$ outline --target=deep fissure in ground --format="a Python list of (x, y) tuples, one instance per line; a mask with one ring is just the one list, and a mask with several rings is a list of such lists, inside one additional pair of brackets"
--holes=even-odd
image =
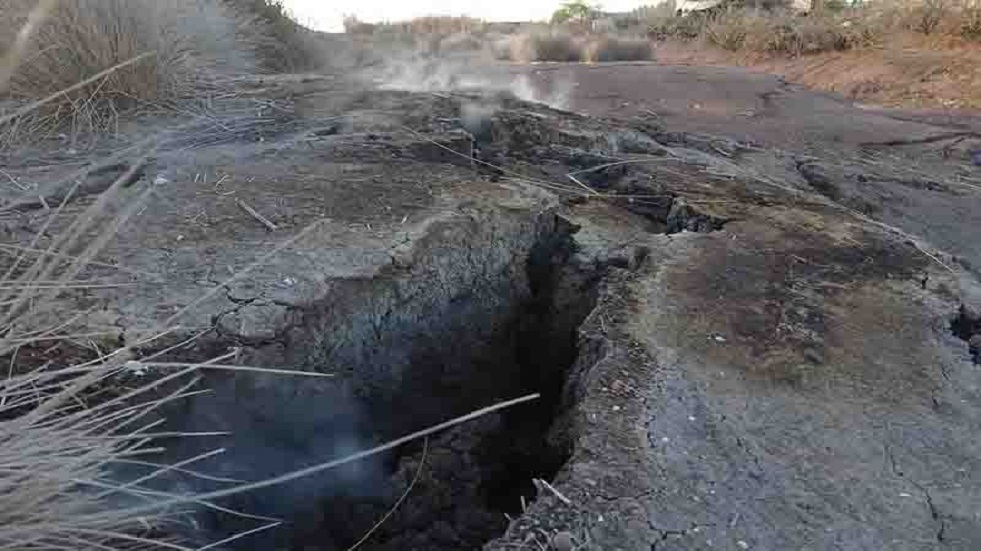
[[(415, 337), (396, 346), (409, 346), (411, 361), (397, 376), (354, 376), (337, 380), (294, 380), (263, 376), (221, 375), (208, 382), (214, 392), (170, 416), (179, 429), (229, 429), (228, 454), (211, 462), (207, 471), (231, 478), (254, 480), (347, 454), (486, 405), (533, 392), (541, 393), (540, 400), (483, 418), (389, 453), (295, 482), (223, 500), (220, 505), (285, 520), (281, 527), (231, 543), (227, 548), (330, 550), (350, 548), (382, 518), (412, 485), (410, 493), (360, 548), (365, 549), (474, 549), (504, 532), (508, 516), (520, 515), (523, 502), (535, 499), (534, 478), (551, 480), (570, 454), (566, 439), (549, 433), (563, 400), (567, 371), (576, 359), (577, 327), (592, 309), (605, 267), (574, 263), (573, 225), (548, 213), (521, 255), (508, 254), (521, 264), (512, 272), (494, 267), (484, 288), (456, 289), (443, 310), (424, 313), (411, 333)], [(210, 542), (256, 526), (256, 521), (213, 511), (198, 512), (195, 538)], [(204, 444), (180, 442), (174, 449), (185, 457), (208, 448)], [(182, 481), (198, 491), (215, 487)], [(419, 281), (408, 286), (431, 285), (432, 281)], [(450, 269), (473, 269), (473, 263)]]
[(962, 304), (959, 309), (957, 315), (952, 318), (950, 322), (950, 330), (954, 335), (968, 343), (968, 350), (974, 364), (981, 365), (981, 315), (975, 310), (967, 306)]

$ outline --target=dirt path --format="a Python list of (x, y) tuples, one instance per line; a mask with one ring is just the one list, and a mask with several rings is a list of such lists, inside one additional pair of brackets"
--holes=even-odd
[(713, 133), (787, 150), (827, 149), (840, 147), (853, 148), (866, 144), (895, 141), (920, 140), (963, 131), (981, 132), (981, 118), (972, 118), (964, 113), (945, 116), (943, 112), (915, 112), (865, 107), (835, 94), (811, 91), (800, 85), (791, 84), (781, 77), (737, 67), (669, 65), (653, 63), (617, 63), (598, 65), (570, 64), (546, 64), (513, 68), (517, 72), (527, 74), (537, 88), (550, 91), (567, 90), (570, 109), (598, 116), (627, 118), (654, 113), (667, 126), (679, 131)]

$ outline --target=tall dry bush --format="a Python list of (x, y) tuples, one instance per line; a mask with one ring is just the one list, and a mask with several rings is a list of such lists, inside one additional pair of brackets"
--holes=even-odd
[[(41, 110), (32, 112), (32, 122), (17, 121), (24, 128), (40, 131), (66, 126), (76, 132), (106, 129), (113, 123), (118, 112), (145, 102), (159, 103), (193, 95), (205, 88), (216, 86), (224, 76), (255, 70), (254, 56), (242, 33), (243, 21), (217, 2), (190, 0), (74, 0), (55, 2), (52, 10), (37, 27), (12, 75), (2, 97), (13, 102), (29, 102), (58, 95)], [(0, 0), (0, 40), (9, 41), (21, 27), (35, 4), (35, 0)], [(80, 88), (75, 85), (105, 70), (139, 57), (146, 56)], [(5, 139), (29, 139), (22, 133)], [(11, 44), (3, 43), (1, 47), (6, 51)]]
[(564, 31), (552, 30), (554, 31), (535, 31), (510, 37), (507, 53), (510, 60), (520, 62), (550, 61), (555, 62), (575, 62), (582, 61), (585, 57), (585, 43), (582, 39)]
[(613, 34), (575, 35), (563, 30), (547, 29), (549, 30), (536, 30), (496, 40), (491, 47), (496, 58), (518, 62), (601, 62), (650, 60), (653, 56), (653, 46), (646, 37), (626, 36), (618, 36)]
[(839, 51), (876, 44), (884, 31), (871, 18), (857, 17), (855, 12), (843, 11), (804, 16), (790, 12), (738, 9), (732, 9), (705, 18), (701, 36), (707, 42), (726, 50), (765, 54), (782, 55), (794, 57), (829, 51)]
[(653, 58), (653, 48), (651, 43), (647, 38), (631, 37), (621, 37), (608, 35), (598, 37), (590, 41), (585, 49), (586, 60), (590, 62), (637, 61), (645, 61)]
[(220, 0), (227, 6), (232, 8), (239, 27), (240, 38), (247, 42), (261, 68), (267, 71), (280, 72), (296, 72), (317, 69), (326, 65), (329, 59), (329, 54), (325, 41), (319, 40), (315, 32), (305, 28), (296, 21), (282, 0)]
[[(196, 85), (216, 74), (253, 70), (253, 58), (239, 38), (238, 20), (218, 3), (192, 0), (75, 0), (70, 2), (59, 2), (38, 29), (26, 54), (11, 78), (9, 93), (18, 98), (35, 99), (63, 90), (101, 71), (145, 53), (152, 53), (151, 60), (114, 72), (92, 88), (78, 91), (76, 97), (94, 101), (101, 97), (147, 99), (176, 96), (193, 90)], [(0, 37), (14, 36), (34, 4), (34, 0), (0, 0)]]

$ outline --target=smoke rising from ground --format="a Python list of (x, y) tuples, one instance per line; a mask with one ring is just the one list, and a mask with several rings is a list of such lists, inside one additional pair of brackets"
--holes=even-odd
[(519, 99), (543, 104), (560, 109), (568, 108), (572, 83), (568, 81), (558, 81), (548, 88), (535, 86), (527, 75), (517, 73), (509, 64), (496, 61), (484, 51), (459, 53), (435, 54), (418, 50), (406, 54), (389, 56), (380, 66), (366, 71), (366, 78), (375, 86), (384, 89), (418, 92), (463, 92), (492, 95), (509, 94)]

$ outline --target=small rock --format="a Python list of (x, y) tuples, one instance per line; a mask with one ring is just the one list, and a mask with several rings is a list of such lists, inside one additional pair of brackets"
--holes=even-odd
[(738, 540), (737, 542), (737, 546), (744, 550), (749, 549), (749, 545), (744, 541), (742, 540)]
[(720, 335), (714, 335), (713, 338), (716, 342), (723, 343), (727, 342), (726, 338)]
[(169, 183), (168, 179), (162, 175), (158, 175), (154, 178), (153, 183), (155, 185), (165, 185)]
[(574, 547), (573, 539), (571, 533), (566, 531), (562, 531), (555, 534), (551, 539), (550, 544), (550, 548), (555, 551), (572, 551)]

